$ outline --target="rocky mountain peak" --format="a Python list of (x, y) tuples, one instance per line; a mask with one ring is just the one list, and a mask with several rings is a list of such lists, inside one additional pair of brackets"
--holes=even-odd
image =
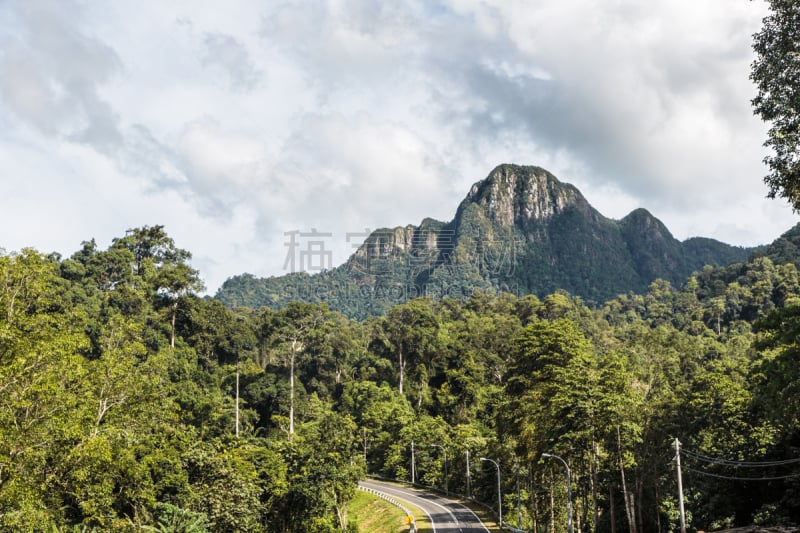
[(621, 222), (623, 226), (634, 230), (643, 235), (645, 235), (650, 239), (654, 240), (658, 239), (663, 240), (673, 240), (674, 237), (664, 224), (647, 210), (643, 208), (638, 208), (633, 211), (623, 218)]
[(419, 226), (411, 225), (399, 226), (392, 228), (382, 228), (374, 231), (362, 244), (355, 253), (355, 257), (360, 259), (389, 257), (395, 255), (409, 254), (422, 255), (435, 255), (438, 251), (438, 234), (444, 223), (431, 218), (425, 218)]
[(480, 206), (490, 219), (503, 226), (508, 227), (515, 225), (526, 226), (533, 221), (543, 221), (561, 213), (569, 206), (578, 205), (584, 212), (591, 208), (578, 190), (571, 185), (562, 183), (549, 172), (539, 167), (502, 164), (497, 167), (484, 179), (473, 185), (464, 203), (473, 203)]

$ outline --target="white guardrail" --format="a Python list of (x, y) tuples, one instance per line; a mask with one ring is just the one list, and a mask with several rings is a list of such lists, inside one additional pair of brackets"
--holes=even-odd
[(394, 498), (382, 492), (366, 487), (358, 486), (358, 489), (372, 494), (392, 504), (401, 509), (405, 513), (407, 517), (412, 517), (412, 521), (410, 522), (410, 526), (409, 533), (416, 533), (416, 526), (413, 520), (413, 515), (410, 510), (406, 507), (400, 502)]

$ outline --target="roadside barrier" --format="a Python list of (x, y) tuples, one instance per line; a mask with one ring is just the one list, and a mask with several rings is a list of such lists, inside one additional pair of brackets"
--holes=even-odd
[(411, 511), (400, 502), (392, 497), (384, 493), (367, 487), (363, 487), (359, 485), (358, 489), (372, 494), (394, 505), (402, 510), (410, 520), (410, 526), (409, 533), (416, 533), (416, 526)]

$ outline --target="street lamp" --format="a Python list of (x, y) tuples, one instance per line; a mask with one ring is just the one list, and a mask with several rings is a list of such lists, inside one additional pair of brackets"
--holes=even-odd
[(501, 487), (501, 480), (500, 467), (497, 461), (483, 457), (479, 457), (480, 461), (488, 461), (494, 464), (497, 470), (497, 483), (498, 505), (499, 524), (502, 528), (502, 510)]
[(436, 447), (441, 449), (443, 453), (444, 457), (444, 478), (445, 492), (447, 496), (449, 496), (448, 483), (447, 459), (446, 449), (444, 446), (437, 444), (432, 444), (431, 447)]
[(568, 517), (567, 525), (568, 533), (573, 533), (572, 512), (571, 480), (571, 476), (569, 467), (566, 461), (560, 457), (553, 454), (543, 453), (542, 456), (544, 458), (554, 458), (562, 462), (566, 468), (567, 478), (567, 519)]
[(469, 450), (465, 450), (466, 460), (466, 493), (467, 499), (471, 499), (471, 488), (470, 471), (470, 467)]
[(415, 452), (414, 441), (412, 440), (410, 444), (411, 452), (411, 482), (412, 486), (415, 485)]

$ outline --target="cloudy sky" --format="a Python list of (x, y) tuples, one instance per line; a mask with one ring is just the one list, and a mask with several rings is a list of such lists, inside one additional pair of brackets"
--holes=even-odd
[(103, 249), (129, 228), (162, 224), (181, 248), (189, 249), (212, 295), (227, 277), (243, 272), (278, 276), (288, 269), (290, 231), (301, 248), (320, 241), (335, 265), (342, 262), (366, 229), (420, 222), (426, 216), (449, 221), (471, 185), (503, 162), (540, 165), (576, 187), (605, 215), (617, 219), (640, 206), (662, 219), (679, 240), (700, 234), (743, 246), (770, 242), (799, 220), (785, 202), (765, 199), (763, 155), (766, 127), (751, 114), (751, 37), (767, 10), (761, 0), (416, 0), (389, 2), (374, 0), (312, 0), (77, 2), (62, 0), (0, 0), (0, 246), (10, 252), (27, 246), (69, 255), (93, 237)]

